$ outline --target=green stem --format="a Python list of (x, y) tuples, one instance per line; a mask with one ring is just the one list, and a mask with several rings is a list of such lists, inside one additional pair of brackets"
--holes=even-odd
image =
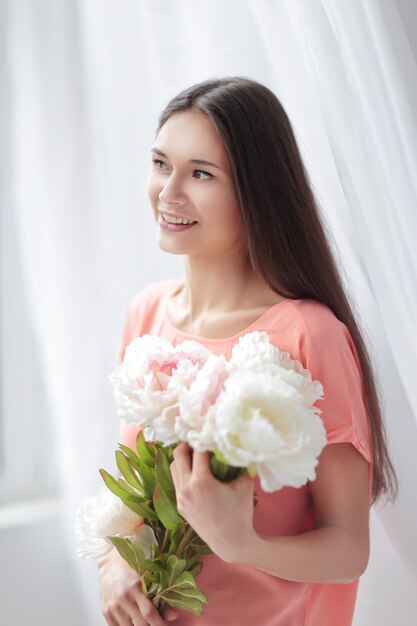
[(166, 544), (168, 539), (169, 534), (169, 530), (167, 529), (165, 529), (165, 532), (164, 537), (162, 543), (161, 550), (162, 554), (164, 552), (166, 548)]
[(229, 482), (233, 480), (238, 477), (245, 472), (245, 468), (241, 467), (237, 467), (231, 466), (227, 464), (220, 460), (213, 454), (210, 460), (210, 467), (214, 477), (223, 482)]
[(195, 555), (187, 559), (187, 571), (191, 570), (192, 568), (196, 563), (201, 561), (201, 555), (199, 554), (193, 554)]
[(155, 607), (158, 611), (161, 616), (163, 616), (162, 615), (165, 605), (166, 604), (164, 599), (159, 597), (160, 596), (155, 596), (152, 600), (153, 603)]
[(187, 544), (190, 540), (191, 539), (194, 532), (194, 531), (191, 526), (188, 525), (188, 527), (184, 534), (184, 535), (179, 544), (176, 552), (177, 554), (180, 558), (181, 552), (185, 550), (187, 546)]

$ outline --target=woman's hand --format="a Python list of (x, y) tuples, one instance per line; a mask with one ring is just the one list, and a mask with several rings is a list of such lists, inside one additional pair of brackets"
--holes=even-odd
[(175, 610), (168, 607), (164, 610), (164, 614), (162, 618), (154, 605), (143, 592), (140, 579), (136, 572), (121, 558), (116, 549), (112, 550), (98, 562), (102, 611), (108, 626), (162, 626), (169, 622), (177, 619), (178, 615)]
[(254, 492), (253, 481), (247, 472), (227, 484), (222, 482), (213, 477), (209, 464), (209, 452), (200, 453), (192, 450), (187, 443), (182, 443), (174, 449), (173, 455), (174, 459), (170, 466), (176, 491), (177, 507), (180, 514), (184, 517), (199, 536), (204, 540), (217, 556), (228, 562), (237, 562), (240, 550), (254, 534), (253, 521), (253, 496)]

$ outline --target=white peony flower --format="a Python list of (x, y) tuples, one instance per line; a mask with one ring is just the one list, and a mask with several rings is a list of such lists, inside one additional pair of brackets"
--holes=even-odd
[(283, 353), (270, 343), (268, 335), (265, 331), (255, 331), (247, 333), (240, 337), (233, 347), (231, 357), (229, 362), (231, 369), (245, 369), (253, 371), (261, 371), (265, 366), (276, 365), (280, 365), (284, 354), (289, 353)]
[(179, 390), (179, 414), (176, 420), (175, 428), (180, 441), (187, 441), (191, 447), (198, 451), (213, 450), (215, 439), (214, 430), (215, 404), (224, 387), (224, 382), (228, 375), (228, 369), (225, 357), (212, 355), (199, 371), (196, 378), (188, 389), (184, 387)]
[(129, 539), (140, 546), (144, 550), (146, 558), (150, 558), (150, 544), (158, 543), (151, 527), (144, 524), (143, 518), (130, 509), (115, 495), (103, 485), (95, 496), (87, 497), (80, 500), (75, 517), (75, 531), (78, 541), (77, 555), (84, 559), (99, 558), (112, 549), (113, 545), (106, 537), (111, 536), (121, 536)]
[(188, 387), (196, 377), (198, 371), (209, 357), (211, 353), (198, 342), (187, 340), (174, 347), (168, 340), (152, 335), (146, 334), (135, 339), (127, 346), (123, 362), (108, 376), (113, 386), (114, 395), (118, 408), (118, 415), (129, 424), (151, 427), (154, 420), (158, 418), (157, 424), (145, 432), (149, 433), (153, 430), (163, 433), (165, 438), (173, 443), (175, 419), (177, 412), (178, 389), (182, 386)]
[(177, 401), (175, 403), (164, 408), (160, 416), (155, 418), (153, 421), (144, 428), (144, 437), (146, 441), (159, 442), (166, 446), (174, 444), (180, 441), (175, 429), (175, 425), (179, 412), (179, 406)]
[(286, 485), (298, 487), (315, 478), (317, 458), (327, 441), (323, 424), (319, 416), (320, 410), (313, 404), (324, 394), (320, 381), (313, 381), (310, 373), (301, 363), (271, 344), (266, 331), (256, 331), (242, 335), (233, 347), (230, 362), (222, 356), (216, 356), (196, 341), (184, 341), (174, 348), (169, 341), (147, 334), (135, 340), (127, 347), (124, 361), (110, 377), (119, 407), (119, 415), (129, 423), (144, 426), (145, 438), (169, 445), (186, 440), (192, 448), (201, 451), (217, 449), (230, 465), (247, 467), (259, 474), (263, 490), (272, 491)]
[(277, 368), (274, 374), (267, 371), (257, 372), (244, 369), (232, 371), (224, 384), (225, 388), (216, 405), (215, 426), (215, 436), (217, 449), (230, 465), (250, 468), (259, 475), (262, 488), (266, 491), (273, 491), (284, 486), (298, 487), (315, 478), (315, 469), (318, 457), (327, 441), (324, 427), (321, 418), (316, 414), (322, 412), (315, 406), (306, 406), (305, 399), (297, 387), (286, 380), (286, 373), (282, 374), (281, 368)]
[(305, 406), (310, 406), (323, 395), (323, 388), (320, 382), (312, 380), (311, 372), (298, 361), (291, 358), (288, 352), (282, 351), (270, 343), (268, 335), (265, 331), (253, 331), (242, 336), (234, 346), (229, 364), (230, 371), (242, 369), (260, 373), (269, 372), (273, 374), (279, 374), (283, 380), (290, 384), (303, 395)]

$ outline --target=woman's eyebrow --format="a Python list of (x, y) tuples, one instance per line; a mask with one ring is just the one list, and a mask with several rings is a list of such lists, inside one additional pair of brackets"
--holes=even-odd
[[(219, 169), (223, 169), (220, 166), (212, 162), (206, 160), (198, 159), (189, 159), (188, 163), (204, 165), (208, 165)], [(151, 147), (151, 152), (155, 153), (163, 157), (168, 158), (162, 151), (157, 148), (153, 147), (152, 149)]]

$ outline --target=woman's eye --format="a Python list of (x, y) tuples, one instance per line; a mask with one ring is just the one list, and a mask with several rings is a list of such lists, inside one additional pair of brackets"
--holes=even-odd
[[(203, 178), (202, 180), (207, 180), (214, 177), (213, 176), (213, 175), (205, 171), (201, 170), (194, 170), (193, 174), (194, 173), (198, 173), (201, 174), (205, 177), (207, 177), (208, 178)], [(201, 181), (201, 177), (200, 179)]]
[[(162, 161), (158, 159), (152, 159), (153, 162), (157, 167), (158, 165), (159, 164), (165, 165), (166, 164)], [(162, 169), (158, 167), (156, 168), (158, 169)]]
[[(200, 180), (208, 180), (214, 177), (212, 174), (203, 170), (193, 170), (193, 175), (197, 173), (197, 178)], [(161, 170), (164, 168), (161, 166), (166, 166), (166, 163), (165, 163), (159, 159), (152, 159), (152, 161), (155, 165), (157, 169)]]

